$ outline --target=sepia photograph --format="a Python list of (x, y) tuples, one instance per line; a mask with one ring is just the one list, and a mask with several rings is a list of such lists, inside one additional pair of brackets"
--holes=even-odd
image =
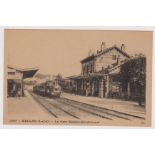
[(131, 30), (101, 30), (43, 29), (4, 29), (4, 53), (5, 57), (4, 62), (4, 124), (25, 125), (49, 125), (92, 126), (126, 126), (147, 127), (151, 126), (152, 101), (151, 103), (152, 70), (153, 31)]

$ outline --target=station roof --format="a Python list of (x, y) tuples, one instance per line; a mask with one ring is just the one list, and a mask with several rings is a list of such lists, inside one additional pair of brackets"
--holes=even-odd
[(10, 66), (8, 66), (8, 69), (12, 69), (20, 72), (23, 74), (23, 79), (28, 78), (30, 78), (34, 76), (35, 74), (39, 69), (40, 68), (27, 68), (23, 69)]
[(68, 77), (68, 79), (76, 80), (81, 79), (86, 79), (96, 77), (103, 77), (107, 74), (99, 73), (91, 73), (88, 75), (79, 75), (75, 76), (77, 75)]
[(124, 55), (125, 57), (130, 58), (130, 56), (124, 51), (119, 48), (115, 45), (109, 48), (104, 49), (103, 51), (99, 51), (95, 54), (91, 54), (93, 55), (87, 57), (82, 60), (81, 59), (81, 63), (82, 63), (92, 60), (96, 57), (101, 56), (99, 55), (103, 55), (110, 51), (114, 49), (118, 51), (120, 53)]

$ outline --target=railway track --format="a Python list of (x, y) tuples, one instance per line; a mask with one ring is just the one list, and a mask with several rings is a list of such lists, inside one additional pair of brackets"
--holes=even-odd
[(67, 110), (66, 109), (61, 107), (54, 102), (49, 102), (49, 101), (44, 98), (46, 97), (40, 97), (42, 96), (34, 95), (32, 92), (31, 94), (32, 96), (35, 101), (36, 101), (44, 107), (50, 114), (56, 118), (60, 118), (63, 117), (61, 118), (68, 116), (78, 119), (79, 119), (79, 117), (75, 115), (71, 112)]
[(91, 111), (95, 111), (99, 113), (97, 114), (106, 114), (108, 118), (112, 119), (116, 117), (117, 118), (128, 120), (137, 119), (146, 120), (144, 119), (146, 118), (135, 115), (122, 112), (120, 112), (118, 111), (105, 108), (96, 106), (94, 105), (92, 105), (85, 103), (80, 102), (73, 100), (65, 98), (58, 98), (60, 99), (55, 99), (58, 101), (71, 106), (78, 108), (87, 110)]
[(70, 117), (75, 119), (79, 119), (87, 117), (88, 118), (97, 118), (109, 120), (114, 120), (118, 119), (127, 120), (129, 121), (134, 119), (138, 119), (145, 120), (145, 118), (132, 114), (122, 113), (124, 112), (119, 112), (115, 110), (111, 110), (106, 108), (100, 107), (93, 105), (88, 104), (65, 98), (50, 99), (45, 97), (39, 96), (31, 92), (30, 93), (34, 99), (46, 109), (49, 113), (56, 118), (66, 118)]
[(92, 111), (85, 109), (81, 108), (72, 106), (72, 105), (65, 104), (61, 102), (57, 101), (57, 99), (52, 99), (52, 100), (45, 97), (43, 97), (36, 95), (32, 93), (31, 92), (32, 97), (40, 104), (49, 112), (56, 118), (65, 118), (67, 113), (68, 116), (71, 116), (72, 118), (79, 119), (84, 116), (88, 116), (99, 117), (103, 119), (107, 119), (110, 120), (112, 119), (108, 117), (104, 114), (101, 115), (101, 114), (94, 112), (96, 111)]

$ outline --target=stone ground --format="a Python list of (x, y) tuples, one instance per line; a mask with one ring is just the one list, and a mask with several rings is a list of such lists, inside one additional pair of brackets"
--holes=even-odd
[(9, 97), (8, 100), (8, 110), (7, 108), (8, 114), (8, 119), (15, 120), (38, 120), (49, 119), (53, 118), (51, 114), (47, 112), (47, 110), (35, 101), (30, 94), (26, 91), (25, 92), (25, 97), (15, 97), (17, 98)]

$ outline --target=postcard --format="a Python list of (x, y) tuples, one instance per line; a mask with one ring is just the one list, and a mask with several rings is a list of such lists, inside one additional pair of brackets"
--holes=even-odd
[(151, 126), (152, 101), (151, 103), (152, 70), (153, 31), (131, 30), (104, 30), (54, 29), (36, 29), (4, 29), (4, 53), (5, 57), (4, 68), (5, 72), (4, 79), (4, 124), (25, 125), (55, 125), (86, 126), (127, 126), (146, 127)]

